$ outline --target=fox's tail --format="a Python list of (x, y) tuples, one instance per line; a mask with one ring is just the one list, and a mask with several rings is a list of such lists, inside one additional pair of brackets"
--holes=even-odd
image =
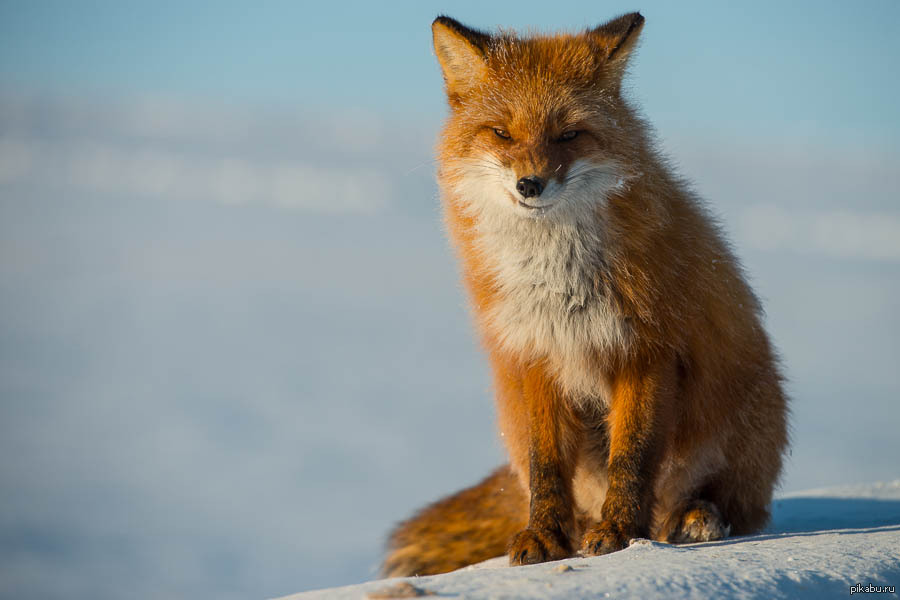
[(382, 567), (382, 574), (387, 577), (436, 574), (447, 572), (505, 554), (509, 540), (526, 525), (528, 518), (528, 500), (516, 476), (508, 465), (499, 468), (478, 484), (440, 500), (422, 509), (410, 519), (399, 524), (391, 533), (388, 543), (388, 554)]

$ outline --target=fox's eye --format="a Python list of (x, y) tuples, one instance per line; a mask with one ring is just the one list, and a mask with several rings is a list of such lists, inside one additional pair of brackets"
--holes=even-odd
[(494, 133), (499, 137), (505, 139), (510, 139), (511, 137), (508, 131), (504, 129), (498, 127), (494, 127), (496, 128), (493, 128)]
[(562, 142), (569, 141), (573, 139), (580, 133), (576, 130), (571, 130), (573, 131), (568, 131), (562, 134), (557, 140)]

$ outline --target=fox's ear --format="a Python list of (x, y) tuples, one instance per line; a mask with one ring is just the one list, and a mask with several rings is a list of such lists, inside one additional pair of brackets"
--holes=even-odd
[(432, 24), (434, 49), (442, 70), (446, 85), (448, 96), (453, 99), (478, 83), (487, 74), (487, 66), (485, 60), (485, 52), (490, 39), (489, 35), (466, 27), (455, 20), (445, 16), (439, 16)]
[(604, 61), (607, 65), (613, 66), (624, 67), (630, 54), (636, 45), (645, 20), (639, 12), (634, 12), (616, 18), (590, 31), (589, 35), (598, 45)]

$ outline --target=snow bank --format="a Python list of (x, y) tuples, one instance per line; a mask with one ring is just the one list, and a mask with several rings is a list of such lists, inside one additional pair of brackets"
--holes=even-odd
[(797, 598), (847, 598), (855, 585), (894, 586), (894, 592), (868, 595), (879, 598), (896, 598), (900, 577), (900, 481), (831, 488), (784, 495), (773, 502), (773, 522), (765, 533), (709, 543), (676, 546), (645, 540), (634, 540), (629, 548), (606, 556), (586, 558), (579, 557), (557, 562), (509, 569), (504, 556), (451, 573), (435, 576), (375, 581), (357, 585), (302, 593), (286, 597), (282, 600), (359, 599), (405, 580), (440, 597), (475, 599), (538, 598), (628, 598), (661, 597), (666, 599), (727, 597), (741, 599)]

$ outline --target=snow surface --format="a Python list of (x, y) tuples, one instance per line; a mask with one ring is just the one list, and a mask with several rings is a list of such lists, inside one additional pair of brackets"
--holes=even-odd
[[(600, 557), (578, 557), (558, 562), (507, 569), (507, 558), (500, 557), (444, 575), (374, 581), (362, 584), (295, 594), (281, 600), (358, 599), (403, 580), (442, 597), (474, 599), (537, 598), (629, 598), (662, 597), (667, 599), (724, 597), (741, 599), (784, 598), (848, 598), (854, 585), (894, 586), (895, 592), (865, 595), (877, 598), (896, 598), (900, 577), (900, 479), (892, 482), (828, 488), (784, 495), (773, 502), (773, 521), (765, 533), (714, 542), (677, 546), (645, 540), (635, 540), (623, 551)], [(570, 565), (572, 570), (560, 569), (561, 564)]]

